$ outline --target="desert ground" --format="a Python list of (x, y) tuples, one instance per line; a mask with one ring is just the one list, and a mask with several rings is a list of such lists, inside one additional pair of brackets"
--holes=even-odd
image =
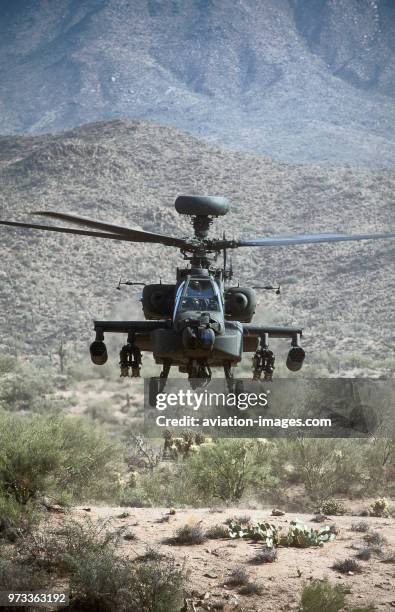
[[(362, 570), (360, 574), (341, 574), (331, 567), (336, 560), (354, 557), (357, 548), (363, 548), (363, 534), (352, 531), (351, 525), (361, 520), (355, 515), (328, 517), (325, 522), (317, 525), (312, 514), (286, 513), (282, 516), (272, 517), (272, 509), (232, 508), (188, 508), (176, 509), (173, 516), (168, 508), (141, 508), (98, 506), (77, 506), (67, 514), (53, 514), (50, 522), (57, 527), (70, 517), (85, 522), (87, 515), (93, 522), (107, 520), (112, 529), (125, 533), (127, 539), (134, 536), (133, 540), (121, 539), (120, 551), (132, 560), (144, 554), (150, 546), (165, 555), (173, 555), (179, 565), (185, 567), (188, 578), (187, 599), (188, 610), (239, 610), (255, 612), (272, 612), (298, 610), (301, 592), (304, 585), (313, 579), (327, 577), (333, 582), (343, 584), (349, 589), (347, 604), (357, 607), (373, 603), (379, 612), (395, 609), (394, 564), (382, 562), (390, 554), (395, 544), (395, 535), (393, 519), (368, 517), (362, 519), (368, 523), (370, 530), (379, 533), (386, 541), (382, 556), (374, 556), (368, 561), (361, 561)], [(324, 524), (336, 525), (338, 533), (336, 540), (315, 548), (279, 548), (277, 561), (254, 566), (252, 559), (262, 547), (262, 543), (243, 540), (209, 539), (200, 544), (188, 545), (175, 545), (167, 542), (179, 528), (186, 524), (200, 524), (204, 530), (219, 524), (225, 525), (225, 521), (233, 517), (250, 517), (251, 522), (269, 522), (286, 529), (290, 521), (298, 520), (314, 529)], [(243, 567), (247, 570), (249, 580), (261, 588), (261, 595), (239, 595), (240, 588), (228, 586), (226, 582), (233, 569)], [(353, 503), (349, 511), (357, 513), (362, 505)]]

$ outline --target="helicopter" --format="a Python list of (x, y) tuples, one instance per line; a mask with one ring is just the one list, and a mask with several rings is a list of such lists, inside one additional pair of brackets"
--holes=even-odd
[[(209, 238), (209, 231), (213, 220), (229, 213), (229, 202), (225, 197), (202, 195), (181, 195), (174, 201), (177, 214), (189, 216), (193, 229), (194, 236), (177, 237), (130, 228), (62, 212), (40, 211), (32, 213), (53, 219), (66, 221), (89, 229), (50, 226), (12, 221), (0, 221), (0, 225), (72, 234), (126, 242), (159, 244), (179, 249), (187, 267), (177, 268), (176, 279), (173, 284), (149, 284), (119, 281), (118, 289), (122, 284), (131, 285), (144, 284), (141, 300), (145, 321), (94, 321), (95, 338), (90, 347), (91, 362), (102, 366), (108, 359), (104, 333), (126, 334), (127, 340), (120, 352), (120, 376), (140, 377), (143, 351), (152, 352), (156, 364), (163, 366), (159, 377), (163, 388), (172, 366), (176, 366), (196, 384), (203, 384), (211, 379), (213, 366), (223, 368), (225, 379), (231, 389), (234, 380), (233, 369), (242, 359), (244, 353), (253, 353), (252, 376), (254, 380), (272, 380), (275, 366), (275, 356), (269, 345), (270, 338), (290, 339), (290, 347), (286, 361), (289, 371), (300, 371), (305, 359), (305, 352), (301, 345), (302, 328), (259, 325), (252, 323), (256, 307), (256, 287), (232, 286), (233, 269), (227, 266), (227, 250), (245, 247), (267, 247), (394, 238), (395, 232), (380, 234), (357, 234), (327, 233), (242, 239)], [(223, 265), (219, 268), (215, 264), (220, 253), (223, 257)], [(278, 287), (266, 286), (262, 288), (279, 291)]]

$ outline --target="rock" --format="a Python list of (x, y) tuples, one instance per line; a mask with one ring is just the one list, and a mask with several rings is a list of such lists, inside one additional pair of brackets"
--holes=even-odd
[(318, 522), (316, 523), (322, 522), (326, 520), (328, 520), (328, 518), (326, 515), (319, 513), (318, 513), (310, 520), (313, 522)]
[(174, 508), (170, 508), (169, 513), (169, 515), (174, 515), (176, 514), (176, 510)]
[(85, 507), (81, 509), (86, 512), (91, 512), (91, 508), (89, 507)]
[(216, 573), (212, 572), (208, 572), (202, 575), (205, 577), (206, 577), (214, 579), (218, 578), (218, 575)]
[(285, 514), (285, 512), (278, 509), (273, 509), (272, 512), (272, 516), (284, 516)]

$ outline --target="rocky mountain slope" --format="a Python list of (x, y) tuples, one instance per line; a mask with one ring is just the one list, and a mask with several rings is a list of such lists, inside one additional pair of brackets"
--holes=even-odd
[[(33, 219), (27, 213), (41, 208), (81, 213), (95, 218), (183, 236), (192, 231), (187, 221), (176, 213), (172, 204), (179, 193), (210, 193), (229, 197), (232, 211), (220, 222), (215, 222), (211, 234), (246, 237), (314, 231), (386, 231), (393, 227), (392, 203), (395, 184), (393, 172), (359, 172), (346, 168), (289, 165), (273, 161), (267, 157), (216, 148), (174, 129), (138, 122), (117, 121), (91, 124), (57, 135), (0, 137), (0, 218), (5, 219)], [(151, 282), (172, 282), (176, 266), (183, 263), (179, 252), (157, 245), (137, 245), (2, 227), (0, 231), (1, 256), (0, 325), (0, 349), (44, 355), (58, 347), (61, 336), (77, 351), (86, 350), (92, 336), (92, 318), (142, 317), (137, 291), (131, 289), (115, 290), (119, 277)], [(261, 292), (257, 320), (281, 324), (299, 323), (305, 327), (305, 343), (310, 363), (326, 362), (333, 371), (361, 364), (385, 373), (393, 330), (393, 241), (239, 250), (233, 254), (236, 282), (258, 285), (276, 282), (283, 284), (282, 296)], [(281, 353), (287, 354), (287, 343), (281, 343)]]
[(86, 122), (119, 117), (150, 120), (174, 126), (218, 144), (268, 154), (280, 160), (345, 163), (356, 165), (393, 167), (395, 156), (394, 128), (395, 122), (395, 5), (391, 0), (225, 0), (60, 0), (56, 3), (3, 0), (0, 14), (0, 133), (25, 132), (45, 132), (73, 127)]

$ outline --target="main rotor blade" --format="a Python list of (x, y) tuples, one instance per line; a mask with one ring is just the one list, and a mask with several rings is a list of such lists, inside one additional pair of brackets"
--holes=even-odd
[(134, 242), (132, 238), (113, 233), (94, 232), (87, 230), (81, 230), (73, 228), (62, 227), (48, 226), (20, 222), (0, 221), (0, 225), (25, 228), (32, 229), (43, 230), (55, 232), (72, 234), (77, 235), (82, 235), (86, 236), (103, 238), (121, 241)]
[(243, 246), (247, 247), (252, 246), (281, 246), (307, 244), (348, 241), (371, 240), (395, 238), (395, 232), (389, 232), (391, 233), (379, 234), (351, 234), (331, 233), (309, 234), (284, 237), (274, 237), (258, 238), (250, 240), (238, 240), (234, 241), (234, 246), (237, 247)]
[(92, 219), (71, 214), (48, 211), (37, 211), (32, 213), (35, 214), (56, 219), (60, 219), (68, 221), (77, 225), (84, 225), (94, 229), (103, 230), (128, 237), (134, 242), (142, 242), (157, 243), (169, 246), (173, 246), (181, 248), (185, 248), (188, 243), (183, 239), (155, 233), (153, 233), (99, 221)]

